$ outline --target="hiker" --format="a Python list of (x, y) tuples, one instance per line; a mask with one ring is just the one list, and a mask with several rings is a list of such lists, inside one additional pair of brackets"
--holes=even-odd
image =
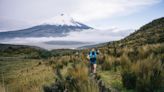
[(90, 63), (91, 73), (97, 74), (96, 73), (96, 65), (97, 67), (96, 62), (96, 58), (99, 53), (99, 51), (94, 49), (93, 47), (92, 49), (89, 53), (88, 57), (90, 61)]

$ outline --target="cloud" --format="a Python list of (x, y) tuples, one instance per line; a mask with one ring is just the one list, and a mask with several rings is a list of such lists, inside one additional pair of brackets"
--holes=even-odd
[[(64, 48), (74, 48), (83, 46), (96, 44), (106, 42), (117, 40), (119, 40), (125, 37), (134, 31), (135, 30), (122, 30), (114, 28), (113, 29), (107, 30), (85, 30), (78, 32), (70, 32), (67, 36), (63, 37), (33, 37), (21, 38), (17, 38), (2, 40), (0, 40), (1, 43), (12, 44), (16, 44), (29, 45), (38, 46), (47, 49)], [(47, 44), (44, 42), (54, 42), (54, 44)], [(85, 43), (83, 44), (73, 44), (72, 43), (73, 42), (80, 43)], [(62, 43), (63, 45), (60, 44), (60, 45), (56, 43)], [(67, 44), (69, 43), (71, 43), (68, 45)], [(68, 43), (66, 44), (64, 43)]]
[(0, 42), (11, 43), (38, 43), (42, 42), (55, 41), (70, 41), (85, 42), (96, 43), (107, 42), (115, 40), (119, 40), (130, 34), (130, 33), (134, 31), (132, 30), (125, 30), (116, 29), (112, 29), (108, 30), (85, 30), (78, 32), (70, 32), (67, 36), (63, 37), (33, 37), (21, 38), (7, 39)]
[(124, 30), (118, 29), (114, 28), (116, 29), (102, 30), (86, 30), (79, 32), (70, 32), (68, 36), (64, 37), (55, 38), (58, 40), (68, 40), (68, 41), (70, 40), (75, 41), (90, 42), (98, 43), (107, 42), (115, 40), (119, 40), (130, 34), (130, 33), (134, 31), (132, 30)]
[(0, 4), (0, 16), (9, 17), (15, 19), (24, 20), (33, 22), (33, 23), (42, 21), (53, 17), (57, 15), (59, 15), (59, 13), (66, 13), (70, 15), (79, 21), (83, 22), (96, 20), (109, 17), (120, 15), (124, 15), (137, 11), (141, 9), (160, 2), (162, 0), (88, 0), (44, 0), (2, 0)]
[(71, 12), (72, 16), (76, 18), (78, 19), (76, 20), (83, 21), (90, 21), (106, 18), (113, 17), (111, 16), (125, 15), (131, 13), (132, 13), (148, 6), (160, 2), (160, 0), (90, 0), (88, 3), (88, 0), (83, 0), (79, 1), (80, 5), (77, 7), (76, 7), (75, 11)]

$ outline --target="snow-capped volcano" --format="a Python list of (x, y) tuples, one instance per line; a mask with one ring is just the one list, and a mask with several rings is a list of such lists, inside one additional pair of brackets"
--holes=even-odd
[(74, 19), (68, 15), (64, 14), (60, 14), (60, 15), (48, 20), (44, 21), (43, 24), (56, 25), (65, 26), (63, 25), (68, 26), (83, 26), (78, 22), (74, 21)]
[(92, 28), (86, 25), (79, 22), (72, 20), (74, 19), (66, 15), (62, 14), (60, 14), (60, 15), (53, 18), (49, 20), (45, 21), (39, 25), (29, 28), (20, 30), (4, 32), (0, 32), (0, 39), (5, 39), (16, 38), (27, 37), (25, 38), (30, 37), (56, 37), (67, 36), (69, 32), (83, 31), (84, 30), (92, 29)]

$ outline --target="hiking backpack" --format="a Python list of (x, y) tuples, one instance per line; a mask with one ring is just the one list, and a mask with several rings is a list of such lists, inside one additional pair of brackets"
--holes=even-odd
[(91, 58), (96, 58), (97, 54), (96, 51), (90, 51), (89, 56)]

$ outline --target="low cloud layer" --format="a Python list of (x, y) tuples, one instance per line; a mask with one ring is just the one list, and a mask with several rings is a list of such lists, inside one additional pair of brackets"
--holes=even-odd
[(88, 45), (92, 45), (100, 43), (112, 41), (117, 40), (119, 40), (125, 37), (134, 31), (132, 30), (125, 30), (115, 29), (112, 29), (108, 30), (84, 30), (80, 32), (71, 32), (65, 37), (34, 37), (22, 38), (18, 38), (10, 39), (0, 40), (1, 43), (10, 44), (18, 44), (25, 45), (38, 46), (47, 49), (52, 50), (50, 49), (67, 48), (75, 48)]
[(80, 32), (71, 32), (67, 35), (69, 36), (63, 37), (38, 37), (40, 38), (35, 37), (21, 38), (7, 39), (0, 42), (7, 43), (15, 43), (19, 44), (24, 43), (22, 44), (27, 43), (38, 43), (52, 41), (73, 41), (82, 42), (97, 43), (106, 42), (115, 40), (119, 40), (130, 34), (133, 30), (123, 30), (115, 29), (112, 29), (108, 30), (84, 30)]
[(54, 39), (59, 40), (65, 40), (70, 41), (68, 40), (75, 41), (88, 42), (92, 42), (97, 43), (106, 42), (115, 40), (119, 40), (119, 39), (123, 38), (129, 34), (131, 30), (121, 30), (121, 31), (118, 29), (112, 29), (110, 30), (87, 30), (80, 32), (74, 32), (68, 33), (70, 34), (66, 37), (59, 37)]

